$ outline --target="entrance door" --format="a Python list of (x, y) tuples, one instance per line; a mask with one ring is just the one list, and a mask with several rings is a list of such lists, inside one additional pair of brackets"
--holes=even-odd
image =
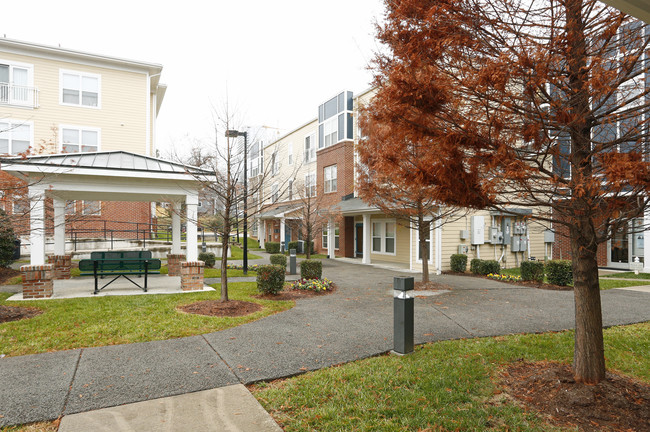
[(637, 256), (642, 264), (644, 261), (644, 234), (643, 219), (638, 219), (619, 230), (608, 243), (608, 266), (625, 269), (629, 269), (631, 264)]
[(355, 226), (355, 256), (358, 257), (363, 257), (363, 224), (358, 222)]
[(291, 229), (289, 226), (285, 226), (285, 239), (284, 237), (285, 250), (288, 250), (288, 245), (290, 241), (291, 243)]

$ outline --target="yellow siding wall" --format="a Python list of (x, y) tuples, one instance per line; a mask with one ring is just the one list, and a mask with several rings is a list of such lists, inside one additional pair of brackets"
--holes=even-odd
[[(34, 86), (39, 90), (39, 107), (34, 109), (5, 106), (0, 107), (0, 112), (4, 118), (34, 122), (34, 147), (38, 148), (43, 142), (52, 143), (61, 124), (101, 129), (100, 142), (100, 151), (121, 150), (144, 154), (147, 148), (146, 141), (147, 118), (146, 114), (151, 98), (147, 91), (147, 74), (80, 64), (57, 60), (0, 52), (0, 59), (33, 65)], [(96, 74), (101, 76), (100, 109), (85, 107), (67, 106), (59, 104), (60, 82), (60, 69)], [(58, 141), (56, 147), (48, 146), (48, 152), (60, 152)]]

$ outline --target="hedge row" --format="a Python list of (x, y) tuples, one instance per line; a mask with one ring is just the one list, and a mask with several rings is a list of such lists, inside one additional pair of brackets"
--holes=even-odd
[[(549, 284), (564, 286), (570, 285), (573, 281), (572, 266), (571, 261), (563, 260), (552, 260), (545, 264), (541, 261), (524, 261), (521, 265), (521, 279), (525, 281), (533, 281), (542, 282), (546, 276)], [(474, 274), (483, 275), (500, 273), (500, 266), (498, 262), (494, 260), (488, 260), (472, 259), (470, 263), (470, 271)], [(467, 266), (467, 255), (461, 254), (455, 254), (451, 256), (451, 270), (454, 272), (465, 273)]]
[(494, 260), (490, 260), (472, 259), (470, 263), (470, 271), (474, 274), (481, 275), (496, 274), (500, 274), (500, 264)]

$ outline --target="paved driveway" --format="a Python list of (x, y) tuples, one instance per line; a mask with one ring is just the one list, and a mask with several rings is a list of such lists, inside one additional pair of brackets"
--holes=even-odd
[[(231, 329), (205, 335), (154, 342), (84, 349), (0, 359), (0, 426), (56, 418), (61, 415), (242, 383), (273, 379), (379, 354), (392, 349), (392, 281), (394, 276), (409, 274), (342, 262), (324, 260), (324, 275), (337, 283), (339, 290), (331, 295), (301, 300), (291, 310)], [(449, 292), (436, 296), (417, 299), (415, 303), (415, 343), (449, 339), (568, 329), (573, 327), (573, 293), (520, 287), (483, 279), (442, 275), (434, 279), (451, 287)], [(606, 326), (650, 320), (650, 293), (622, 290), (602, 291), (604, 322)]]

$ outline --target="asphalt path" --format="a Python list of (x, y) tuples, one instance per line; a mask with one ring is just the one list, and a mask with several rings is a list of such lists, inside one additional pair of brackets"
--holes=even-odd
[[(335, 282), (339, 288), (333, 294), (299, 300), (291, 310), (223, 331), (197, 336), (152, 342), (82, 349), (0, 359), (0, 426), (53, 419), (59, 416), (152, 399), (289, 376), (384, 353), (393, 349), (393, 308), (392, 285), (394, 276), (415, 276), (407, 273), (324, 259), (324, 275)], [(574, 324), (573, 292), (544, 290), (507, 284), (479, 278), (443, 275), (432, 277), (434, 281), (448, 285), (451, 290), (438, 295), (417, 297), (415, 303), (415, 340), (417, 344), (443, 340), (571, 329)], [(635, 323), (650, 320), (650, 293), (616, 289), (602, 292), (604, 326)]]

